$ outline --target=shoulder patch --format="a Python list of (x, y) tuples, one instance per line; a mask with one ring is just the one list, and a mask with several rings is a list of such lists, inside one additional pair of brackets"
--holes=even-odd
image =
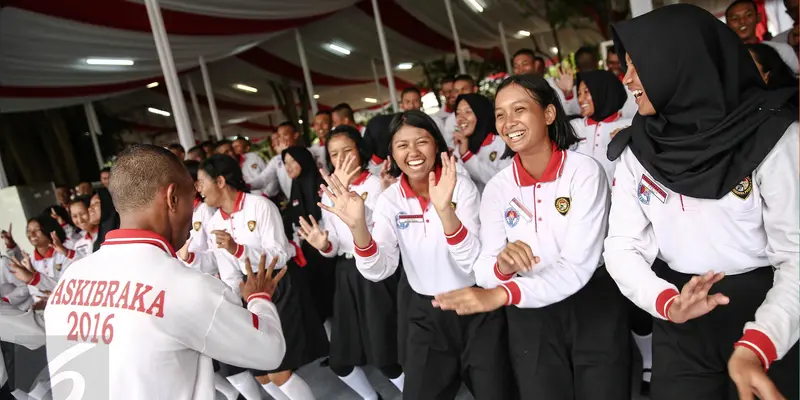
[(250, 221), (248, 221), (247, 226), (250, 231), (253, 232), (256, 227), (256, 221), (252, 220)]
[(560, 197), (555, 200), (555, 207), (558, 212), (563, 216), (566, 216), (570, 209), (571, 205), (571, 201), (569, 197)]
[(368, 196), (368, 192), (366, 191), (361, 194), (362, 201), (363, 199), (365, 202)]
[(489, 158), (492, 162), (496, 160), (497, 156), (497, 151), (493, 151), (489, 154)]
[(195, 231), (199, 231), (201, 227), (202, 224), (201, 221), (195, 221), (193, 224), (193, 228)]
[(62, 268), (62, 264), (55, 264), (55, 269), (60, 272)]
[(733, 194), (743, 200), (746, 200), (752, 192), (752, 177), (748, 176), (734, 187), (731, 191)]
[(251, 166), (252, 169), (257, 169), (258, 165), (257, 167), (257, 163), (253, 163)]

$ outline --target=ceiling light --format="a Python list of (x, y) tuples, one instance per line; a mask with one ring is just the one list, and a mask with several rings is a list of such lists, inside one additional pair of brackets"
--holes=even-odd
[(229, 124), (238, 124), (247, 121), (247, 118), (237, 118), (235, 119), (231, 119), (226, 122)]
[(303, 120), (301, 119), (299, 120), (298, 121), (299, 124), (303, 124)]
[(340, 45), (332, 43), (330, 43), (326, 45), (329, 49), (340, 54), (345, 55), (349, 55), (351, 52), (351, 50)]
[(153, 88), (158, 86), (159, 84), (159, 82), (153, 82), (149, 84), (145, 87), (149, 88)]
[(558, 48), (556, 47), (551, 47), (550, 49), (551, 53), (556, 54), (558, 54)]
[(171, 115), (169, 112), (151, 107), (147, 109), (147, 110), (152, 113), (168, 117)]
[(525, 30), (521, 30), (517, 32), (517, 35), (520, 36), (524, 37), (528, 37), (530, 36), (530, 32)]
[(397, 70), (409, 70), (413, 68), (413, 63), (400, 63), (402, 64), (398, 64), (396, 67)]
[(477, 12), (483, 12), (484, 9), (482, 5), (476, 0), (464, 0), (471, 8)]
[(259, 90), (255, 88), (247, 85), (241, 84), (235, 84), (234, 87), (242, 91), (253, 93), (257, 93), (258, 91)]
[(114, 59), (92, 58), (88, 58), (85, 62), (90, 65), (104, 65), (123, 66), (127, 66), (134, 65), (134, 61), (129, 59)]
[(313, 97), (315, 99), (319, 99), (320, 97), (320, 95), (318, 94), (314, 94)]
[(376, 103), (378, 102), (377, 99), (371, 98), (364, 98), (364, 101), (370, 103)]

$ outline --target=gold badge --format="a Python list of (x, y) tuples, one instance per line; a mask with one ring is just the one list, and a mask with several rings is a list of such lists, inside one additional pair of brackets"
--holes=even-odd
[(251, 168), (255, 170), (256, 168), (257, 170), (257, 164), (255, 163), (251, 165)]
[(62, 264), (56, 264), (55, 267), (56, 271), (59, 271), (60, 272), (62, 268)]
[(555, 207), (558, 212), (562, 215), (564, 216), (569, 212), (570, 208), (571, 202), (569, 197), (560, 197), (555, 200)]
[(363, 192), (361, 195), (362, 200), (366, 201), (366, 200), (368, 196), (368, 192)]
[(455, 202), (451, 202), (451, 208), (454, 210), (456, 210), (456, 204)]
[(748, 176), (734, 187), (731, 191), (734, 195), (745, 201), (749, 196), (752, 191), (752, 177)]
[(494, 162), (497, 156), (497, 152), (495, 151), (494, 151), (490, 153), (489, 157), (490, 161)]
[(247, 223), (248, 228), (252, 233), (256, 227), (256, 221), (252, 220)]
[(199, 231), (201, 227), (201, 221), (196, 221), (193, 223), (193, 227), (195, 231)]

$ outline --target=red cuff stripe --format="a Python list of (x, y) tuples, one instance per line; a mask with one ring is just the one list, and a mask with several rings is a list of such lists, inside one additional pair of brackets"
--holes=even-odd
[(512, 281), (502, 285), (505, 289), (509, 298), (507, 305), (518, 305), (521, 301), (521, 291), (517, 283)]
[(327, 254), (331, 253), (333, 249), (333, 245), (332, 242), (329, 241), (329, 244), (326, 249), (322, 251), (322, 253)]
[(570, 100), (574, 98), (574, 93), (572, 92), (570, 92), (569, 95), (565, 95), (565, 100)]
[(771, 339), (764, 333), (755, 329), (747, 329), (739, 341), (734, 344), (734, 347), (742, 346), (747, 348), (754, 352), (759, 358), (766, 371), (769, 368), (770, 364), (777, 359), (777, 351)]
[(74, 259), (75, 255), (76, 254), (74, 250), (67, 249), (66, 256), (66, 257), (70, 259)]
[(456, 232), (450, 235), (445, 234), (447, 243), (450, 245), (457, 245), (463, 242), (466, 238), (469, 232), (467, 228), (461, 223), (456, 231)]
[(41, 278), (41, 277), (40, 273), (36, 272), (33, 276), (32, 278), (27, 284), (31, 286), (35, 286), (40, 282)]
[(469, 150), (461, 156), (461, 160), (464, 162), (467, 162), (474, 154), (470, 151)]
[(242, 245), (237, 245), (236, 252), (235, 250), (234, 257), (237, 258), (241, 258), (243, 255), (245, 251), (245, 247)]
[(366, 248), (361, 248), (354, 243), (354, 250), (356, 255), (360, 257), (365, 258), (370, 257), (377, 254), (378, 250), (377, 246), (372, 237), (370, 241)]
[(6, 303), (10, 303), (10, 302), (7, 297), (4, 297), (0, 298), (0, 300), (1, 300)]
[(494, 271), (495, 275), (499, 280), (504, 281), (508, 281), (512, 279), (515, 275), (514, 273), (506, 275), (499, 268), (499, 264), (496, 262), (494, 266)]
[(669, 308), (680, 293), (675, 289), (671, 288), (663, 291), (659, 294), (656, 300), (656, 311), (665, 319), (669, 320), (668, 313)]
[(269, 301), (271, 301), (271, 297), (269, 294), (262, 292), (257, 292), (259, 293), (254, 293), (249, 296), (248, 295), (247, 301), (248, 303), (254, 299), (259, 298)]
[(189, 254), (188, 252), (188, 257), (187, 261), (184, 261), (188, 264), (192, 264), (195, 260), (195, 254), (194, 252), (190, 252)]
[(259, 326), (259, 322), (257, 314), (251, 313), (253, 327), (258, 330)]

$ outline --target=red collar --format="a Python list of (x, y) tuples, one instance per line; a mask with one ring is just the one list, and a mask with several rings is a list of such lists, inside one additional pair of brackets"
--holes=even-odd
[(46, 259), (52, 258), (54, 254), (56, 248), (50, 247), (48, 251), (44, 256), (40, 255), (38, 251), (34, 250), (34, 258), (36, 261), (40, 261)]
[[(412, 188), (408, 182), (407, 177), (403, 174), (400, 179), (400, 187), (401, 195), (405, 198), (417, 198), (418, 201), (423, 212), (428, 208), (429, 201), (424, 198), (419, 196), (414, 192)], [(437, 167), (435, 171), (435, 178), (437, 183), (441, 176), (441, 167)]]
[(238, 160), (240, 168), (243, 166), (245, 159), (244, 155), (239, 155), (238, 158)]
[(481, 147), (485, 147), (491, 144), (495, 139), (496, 135), (492, 133), (488, 133), (481, 144)]
[(88, 232), (85, 234), (85, 238), (89, 240), (91, 240), (95, 237), (96, 237), (99, 230), (99, 227), (95, 227), (92, 232)]
[(175, 251), (168, 241), (158, 234), (152, 231), (139, 229), (117, 229), (107, 233), (104, 241), (102, 245), (105, 246), (112, 245), (135, 244), (147, 244), (155, 246), (164, 251), (173, 257), (176, 257)]
[(385, 160), (381, 158), (376, 155), (374, 155), (371, 157), (371, 161), (376, 165), (381, 165), (384, 161)]
[(547, 166), (540, 179), (537, 179), (533, 177), (526, 171), (522, 165), (519, 154), (515, 155), (513, 162), (514, 179), (518, 186), (525, 187), (532, 186), (541, 182), (551, 182), (556, 180), (560, 175), (566, 156), (566, 151), (560, 150), (553, 143), (553, 151)]
[(362, 173), (350, 184), (353, 186), (357, 186), (362, 184), (366, 181), (370, 174), (370, 172), (368, 171), (362, 171)]
[(200, 198), (196, 197), (195, 198), (193, 202), (193, 209), (196, 210), (199, 205), (202, 201)]
[(621, 114), (620, 112), (617, 112), (599, 122), (594, 120), (590, 117), (586, 117), (586, 125), (588, 126), (592, 125), (596, 125), (601, 122), (604, 123), (608, 123), (613, 122), (619, 119)]
[(224, 212), (220, 207), (219, 210), (221, 214), (221, 215), (224, 220), (228, 220), (230, 217), (230, 215), (239, 211), (242, 209), (245, 197), (245, 196), (244, 192), (238, 192), (238, 194), (235, 201), (234, 208), (231, 214), (228, 214)]

